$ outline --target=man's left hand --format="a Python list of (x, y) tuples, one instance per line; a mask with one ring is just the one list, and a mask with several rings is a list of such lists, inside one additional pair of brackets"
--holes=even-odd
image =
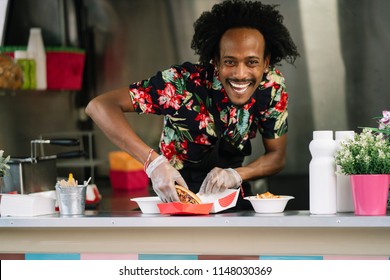
[(199, 193), (202, 194), (211, 194), (221, 192), (227, 189), (233, 188), (237, 188), (242, 184), (242, 179), (240, 175), (235, 170), (231, 168), (225, 169), (215, 167), (208, 173), (201, 186)]

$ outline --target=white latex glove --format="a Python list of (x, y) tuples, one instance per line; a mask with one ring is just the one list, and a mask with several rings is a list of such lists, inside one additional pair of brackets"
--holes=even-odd
[(215, 167), (208, 173), (201, 186), (199, 193), (202, 194), (212, 194), (224, 191), (226, 189), (237, 188), (241, 186), (242, 180), (241, 176), (235, 170), (231, 168), (225, 169)]
[(184, 187), (189, 188), (179, 172), (175, 168), (171, 166), (166, 158), (162, 155), (161, 155), (152, 161), (146, 169), (146, 172), (149, 178), (151, 178), (152, 184), (153, 189), (163, 202), (168, 202), (179, 201), (179, 198), (175, 189), (175, 182), (180, 185)]

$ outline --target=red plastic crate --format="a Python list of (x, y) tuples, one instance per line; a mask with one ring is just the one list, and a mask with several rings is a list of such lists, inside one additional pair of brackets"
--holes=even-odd
[(84, 69), (85, 55), (83, 52), (51, 51), (49, 49), (46, 53), (47, 69), (47, 90), (80, 90), (82, 86), (82, 82)]
[(142, 170), (132, 171), (124, 171), (110, 170), (109, 173), (110, 180), (113, 190), (125, 191), (134, 190), (147, 189), (149, 184), (149, 178), (148, 178), (146, 173)]

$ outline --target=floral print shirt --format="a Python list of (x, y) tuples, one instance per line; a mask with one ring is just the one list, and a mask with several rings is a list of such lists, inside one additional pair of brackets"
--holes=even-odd
[(263, 80), (248, 102), (242, 107), (231, 104), (221, 83), (217, 72), (212, 64), (204, 66), (187, 62), (181, 65), (175, 65), (165, 71), (159, 72), (154, 77), (129, 85), (129, 91), (135, 111), (139, 113), (164, 115), (164, 125), (160, 141), (160, 150), (175, 168), (179, 170), (191, 163), (199, 163), (207, 152), (212, 149), (220, 137), (227, 141), (239, 150), (243, 150), (251, 138), (255, 137), (258, 129), (264, 138), (278, 138), (287, 132), (287, 105), (288, 95), (285, 89), (284, 77), (276, 68), (272, 68), (268, 73), (263, 75)]

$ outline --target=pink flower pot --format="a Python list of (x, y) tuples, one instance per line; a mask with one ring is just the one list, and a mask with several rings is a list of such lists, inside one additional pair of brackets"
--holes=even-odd
[(389, 193), (390, 175), (386, 174), (365, 174), (363, 175), (351, 175), (350, 177), (352, 190), (352, 194), (355, 208), (355, 215), (364, 216), (386, 215), (388, 195)]

